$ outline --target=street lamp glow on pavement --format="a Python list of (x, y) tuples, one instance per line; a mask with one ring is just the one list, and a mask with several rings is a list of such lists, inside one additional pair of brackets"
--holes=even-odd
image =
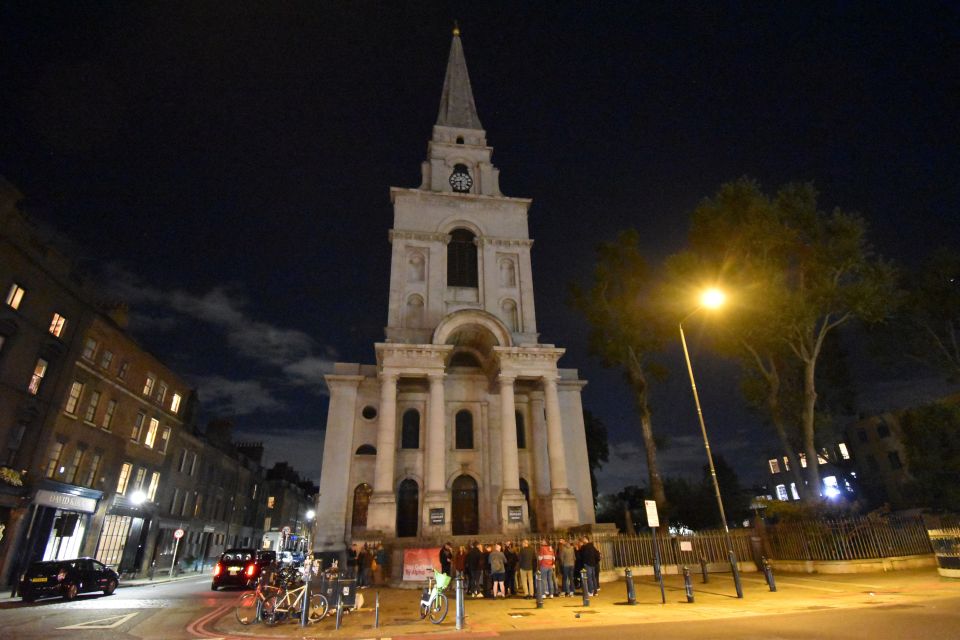
[(709, 288), (700, 295), (700, 305), (678, 323), (680, 335), (702, 435), (708, 460), (711, 478), (720, 515), (723, 525), (728, 554), (735, 586), (738, 598), (742, 598), (743, 594), (736, 557), (733, 547), (717, 478), (711, 450), (700, 403), (693, 371), (682, 323), (701, 309), (717, 309), (724, 304), (726, 297), (722, 290), (715, 288)]

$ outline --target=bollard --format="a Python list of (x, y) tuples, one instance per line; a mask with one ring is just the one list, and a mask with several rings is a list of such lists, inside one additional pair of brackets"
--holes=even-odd
[(463, 584), (463, 579), (462, 575), (458, 575), (456, 579), (455, 592), (456, 605), (455, 614), (456, 630), (462, 630), (464, 626), (465, 618), (464, 589)]
[(341, 627), (343, 611), (343, 598), (342, 592), (338, 594), (338, 599), (336, 609), (335, 627), (338, 631)]
[(772, 566), (770, 564), (767, 558), (763, 557), (762, 559), (765, 577), (770, 591), (775, 593), (777, 590)]
[(625, 579), (628, 604), (632, 605), (636, 605), (636, 594), (632, 571), (629, 567), (625, 571)]
[(263, 600), (257, 596), (256, 603), (255, 619), (258, 623), (262, 621), (263, 607)]
[(379, 628), (379, 620), (380, 616), (379, 611), (380, 607), (380, 603), (379, 590), (375, 594), (375, 611), (374, 628)]
[(539, 569), (536, 569), (534, 573), (534, 587), (536, 602), (536, 608), (543, 608), (544, 600), (543, 586)]
[(729, 552), (729, 559), (733, 576), (737, 597), (737, 598), (743, 599), (743, 594), (739, 570), (736, 558), (732, 549)]
[(585, 608), (590, 606), (590, 592), (593, 585), (588, 582), (588, 573), (586, 568), (582, 568), (580, 572), (582, 591), (582, 604)]
[(683, 573), (684, 585), (688, 604), (694, 602), (694, 594), (692, 584), (691, 572), (687, 566), (683, 566)]
[(701, 555), (700, 562), (701, 569), (702, 575), (702, 582), (705, 584), (709, 582), (709, 578), (707, 562), (705, 557)]
[(306, 627), (309, 623), (310, 595), (310, 574), (308, 573), (305, 577), (303, 597), (301, 611), (300, 627)]

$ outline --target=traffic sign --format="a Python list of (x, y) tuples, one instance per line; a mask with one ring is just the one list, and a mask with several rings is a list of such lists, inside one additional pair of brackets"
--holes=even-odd
[(659, 522), (656, 502), (653, 500), (644, 500), (645, 508), (649, 527), (659, 527)]
[(174, 533), (174, 538), (178, 540), (183, 537), (184, 533), (184, 531), (182, 528), (178, 528)]
[(282, 533), (286, 535), (289, 535), (291, 531), (291, 527), (289, 526), (284, 526), (282, 530)]

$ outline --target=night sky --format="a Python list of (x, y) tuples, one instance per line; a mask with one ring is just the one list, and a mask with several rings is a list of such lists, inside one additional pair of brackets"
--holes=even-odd
[[(24, 193), (26, 211), (64, 236), (109, 293), (131, 302), (133, 335), (199, 389), (204, 417), (232, 416), (239, 437), (266, 441), (268, 462), (287, 458), (309, 478), (318, 479), (326, 405), (322, 376), (333, 360), (372, 363), (386, 320), (392, 210), (387, 188), (416, 186), (439, 103), (453, 20), (458, 19), (477, 105), (506, 195), (534, 198), (530, 219), (540, 341), (567, 347), (562, 363), (590, 381), (583, 401), (611, 430), (612, 459), (600, 476), (603, 491), (647, 481), (639, 460), (639, 429), (626, 385), (587, 354), (585, 322), (565, 304), (568, 284), (589, 274), (595, 246), (628, 226), (638, 227), (652, 262), (682, 248), (691, 210), (724, 182), (749, 174), (771, 191), (786, 181), (814, 181), (826, 210), (838, 206), (864, 214), (879, 254), (911, 265), (941, 243), (957, 247), (960, 194), (960, 20), (956, 3), (591, 3), (233, 2), (0, 2), (0, 172)], [(693, 356), (712, 444), (749, 480), (760, 476), (770, 438), (760, 420), (741, 406), (735, 368), (696, 347), (702, 333), (693, 327)], [(661, 455), (665, 474), (699, 475), (704, 456), (681, 353), (675, 348), (670, 379), (653, 390), (654, 428), (671, 440)], [(861, 411), (897, 402), (902, 385), (862, 357), (855, 362)]]

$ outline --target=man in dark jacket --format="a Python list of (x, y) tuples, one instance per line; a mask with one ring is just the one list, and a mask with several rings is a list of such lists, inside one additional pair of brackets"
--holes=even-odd
[(533, 571), (535, 570), (536, 554), (533, 548), (531, 547), (528, 539), (524, 539), (521, 544), (521, 548), (519, 554), (519, 560), (518, 564), (520, 585), (523, 590), (526, 597), (531, 598), (534, 594), (533, 588), (534, 584), (534, 577)]
[(449, 576), (453, 576), (452, 570), (453, 552), (451, 542), (446, 542), (441, 549), (439, 553), (439, 559), (441, 567), (441, 572)]
[(583, 545), (581, 547), (582, 561), (587, 573), (587, 584), (582, 587), (591, 594), (595, 596), (599, 590), (598, 578), (601, 555), (587, 535), (582, 538)]
[(466, 566), (469, 576), (469, 591), (471, 596), (476, 597), (479, 595), (482, 583), (482, 570), (483, 556), (479, 542), (474, 542), (467, 553)]
[(506, 596), (517, 596), (516, 581), (516, 572), (519, 559), (518, 555), (511, 541), (507, 541), (505, 546), (506, 568), (505, 574), (506, 590)]

